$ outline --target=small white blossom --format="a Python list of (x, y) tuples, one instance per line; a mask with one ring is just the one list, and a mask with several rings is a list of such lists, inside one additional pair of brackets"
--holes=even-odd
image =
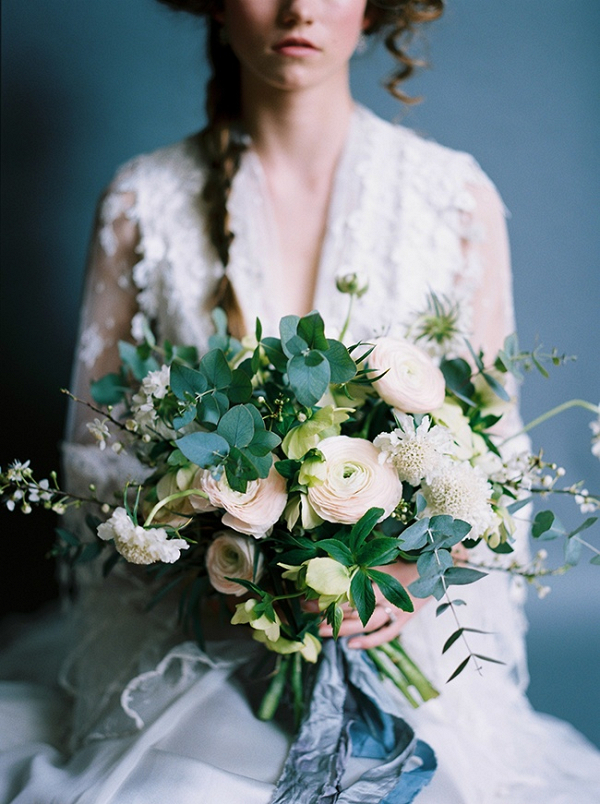
[(149, 328), (148, 322), (146, 317), (143, 312), (138, 312), (133, 317), (131, 321), (131, 335), (137, 343), (142, 343), (145, 339), (145, 332), (147, 328)]
[(379, 462), (391, 462), (397, 470), (399, 479), (417, 487), (424, 478), (427, 482), (443, 469), (448, 456), (452, 451), (453, 440), (450, 433), (445, 427), (438, 425), (431, 426), (430, 416), (425, 416), (417, 427), (412, 416), (396, 411), (396, 419), (399, 427), (389, 433), (381, 433), (375, 438), (373, 443), (380, 451)]
[(179, 559), (181, 550), (188, 549), (189, 545), (182, 539), (169, 539), (167, 532), (164, 528), (144, 528), (134, 523), (129, 516), (124, 508), (117, 508), (107, 522), (98, 525), (97, 534), (103, 540), (114, 540), (117, 551), (130, 563), (147, 565), (160, 561), (166, 563), (173, 563)]
[(59, 503), (55, 503), (52, 507), (53, 512), (57, 514), (58, 515), (63, 515), (66, 511), (66, 506), (64, 503), (58, 502)]
[(7, 473), (7, 480), (15, 482), (21, 482), (27, 479), (31, 476), (32, 472), (30, 468), (30, 461), (23, 462), (16, 460), (9, 466)]
[(543, 585), (537, 587), (537, 594), (539, 599), (544, 599), (551, 591), (551, 587), (549, 586), (543, 586)]
[(470, 538), (478, 538), (495, 524), (495, 517), (489, 501), (491, 494), (491, 487), (483, 476), (467, 462), (459, 463), (449, 461), (443, 470), (428, 483), (423, 485), (423, 491), (427, 504), (427, 515), (449, 515), (456, 519), (461, 519), (471, 524)]
[(593, 455), (599, 459), (600, 459), (600, 413), (598, 419), (591, 422), (589, 426), (592, 431), (592, 445), (591, 450)]
[(107, 419), (101, 420), (95, 417), (94, 421), (86, 424), (87, 429), (97, 441), (100, 449), (104, 450), (106, 446), (106, 440), (110, 435), (110, 431), (107, 424), (108, 420)]

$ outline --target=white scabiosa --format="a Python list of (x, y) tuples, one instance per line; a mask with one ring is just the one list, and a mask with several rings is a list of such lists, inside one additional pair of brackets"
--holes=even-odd
[(369, 440), (345, 436), (333, 436), (319, 441), (318, 448), (324, 459), (312, 478), (307, 490), (308, 500), (318, 516), (327, 521), (345, 524), (354, 524), (371, 508), (375, 507), (384, 509), (383, 519), (388, 517), (396, 507), (402, 496), (402, 486), (395, 469), (388, 463), (380, 463), (378, 450)]
[(485, 532), (497, 523), (490, 502), (492, 490), (490, 485), (480, 473), (467, 462), (455, 462), (449, 461), (441, 472), (431, 479), (430, 483), (424, 483), (422, 489), (427, 505), (426, 514), (431, 516), (436, 515), (448, 515), (468, 522), (473, 527), (468, 537), (477, 538), (483, 536)]
[(113, 540), (117, 551), (130, 563), (146, 565), (158, 562), (173, 563), (179, 559), (181, 551), (189, 547), (186, 541), (179, 539), (169, 539), (167, 532), (164, 528), (150, 528), (146, 529), (134, 523), (129, 516), (124, 508), (117, 508), (106, 522), (99, 525), (97, 531), (98, 537), (105, 541)]
[(431, 420), (427, 415), (417, 427), (413, 417), (406, 414), (396, 413), (396, 419), (399, 426), (390, 433), (381, 433), (374, 440), (374, 446), (380, 450), (380, 462), (390, 462), (396, 469), (400, 480), (414, 486), (418, 486), (422, 480), (429, 481), (443, 469), (448, 456), (452, 451), (452, 439), (447, 429), (438, 425), (431, 426)]

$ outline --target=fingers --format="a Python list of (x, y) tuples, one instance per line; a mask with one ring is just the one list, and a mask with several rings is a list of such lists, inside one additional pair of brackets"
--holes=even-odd
[(364, 633), (357, 637), (349, 640), (348, 647), (352, 649), (369, 649), (388, 642), (399, 635), (406, 624), (412, 615), (412, 613), (400, 612), (399, 616), (393, 621), (389, 621), (384, 627), (370, 633)]

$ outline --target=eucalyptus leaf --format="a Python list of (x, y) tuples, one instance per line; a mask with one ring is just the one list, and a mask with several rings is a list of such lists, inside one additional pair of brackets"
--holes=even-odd
[(211, 349), (202, 359), (199, 366), (200, 370), (208, 382), (209, 387), (218, 390), (226, 389), (230, 383), (232, 378), (232, 372), (225, 355), (222, 349)]
[(318, 312), (313, 311), (299, 320), (297, 327), (297, 333), (308, 345), (309, 349), (327, 350), (329, 345), (324, 333), (324, 322)]
[(216, 466), (222, 463), (229, 453), (230, 447), (227, 441), (221, 436), (216, 433), (198, 432), (184, 436), (176, 441), (176, 445), (189, 460), (199, 466), (205, 468)]
[(197, 418), (204, 426), (213, 425), (208, 429), (213, 429), (218, 423), (221, 417), (221, 409), (216, 398), (212, 393), (204, 396), (197, 406)]
[(464, 585), (472, 583), (486, 576), (487, 573), (474, 569), (463, 567), (450, 567), (444, 574), (446, 585)]
[(424, 518), (417, 521), (407, 528), (400, 534), (399, 539), (403, 551), (409, 551), (418, 549), (426, 545), (429, 539), (428, 535), (429, 531), (429, 518)]
[(142, 357), (139, 352), (140, 348), (134, 345), (124, 341), (119, 341), (118, 346), (120, 358), (123, 364), (129, 368), (135, 378), (141, 381), (149, 372), (158, 370), (159, 366), (155, 358), (151, 356), (147, 357)]
[(453, 560), (448, 550), (438, 550), (434, 551), (422, 553), (417, 560), (417, 567), (420, 577), (441, 577), (447, 569), (453, 565)]
[(324, 360), (317, 366), (309, 366), (304, 355), (295, 355), (288, 363), (288, 374), (290, 385), (300, 404), (310, 407), (315, 406), (327, 389), (330, 381), (330, 370), (328, 361)]
[(204, 393), (208, 387), (207, 379), (200, 372), (179, 363), (173, 363), (170, 370), (170, 386), (173, 393), (179, 400), (186, 401), (189, 397), (196, 398), (196, 395)]
[(261, 344), (267, 358), (272, 365), (279, 371), (284, 372), (287, 366), (287, 357), (283, 351), (281, 342), (278, 338), (267, 337), (262, 340)]
[(230, 401), (235, 404), (249, 402), (252, 396), (252, 384), (250, 376), (243, 369), (237, 368), (232, 371), (231, 382), (227, 390), (227, 395)]
[(91, 395), (96, 404), (103, 406), (114, 405), (118, 404), (123, 399), (126, 388), (122, 375), (115, 373), (110, 373), (91, 383), (90, 389)]
[(502, 385), (491, 375), (485, 372), (482, 372), (482, 376), (485, 381), (488, 385), (494, 392), (499, 398), (506, 402), (510, 402), (510, 396)]
[(262, 457), (267, 455), (277, 448), (281, 442), (281, 438), (275, 433), (263, 429), (255, 432), (251, 442), (249, 445), (249, 451), (254, 455), (258, 457)]
[(471, 658), (470, 654), (462, 661), (448, 679), (446, 683), (450, 682), (452, 680), (462, 673), (462, 672), (466, 667)]
[(329, 347), (325, 354), (325, 358), (329, 361), (331, 372), (331, 377), (330, 381), (335, 384), (348, 383), (356, 376), (357, 367), (345, 346), (340, 342), (329, 338), (327, 341)]
[(565, 563), (571, 566), (577, 565), (581, 556), (582, 545), (580, 541), (574, 538), (568, 538), (565, 543), (564, 553), (565, 557)]
[(415, 597), (420, 598), (425, 598), (433, 595), (438, 601), (445, 595), (445, 589), (444, 585), (440, 579), (434, 576), (429, 576), (431, 577), (419, 578), (410, 584), (408, 588), (409, 592)]
[(225, 413), (220, 420), (217, 429), (217, 433), (223, 437), (228, 442), (231, 447), (247, 447), (251, 442), (255, 432), (254, 422), (252, 414), (242, 405), (237, 405)]

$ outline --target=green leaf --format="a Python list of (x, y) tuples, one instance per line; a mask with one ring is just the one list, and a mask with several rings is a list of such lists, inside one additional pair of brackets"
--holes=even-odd
[(372, 615), (375, 608), (376, 600), (371, 581), (363, 571), (358, 570), (352, 579), (350, 590), (351, 596), (360, 618), (363, 625), (366, 625)]
[(420, 598), (424, 598), (432, 596), (439, 600), (445, 595), (445, 588), (441, 580), (435, 576), (428, 576), (430, 577), (419, 578), (410, 584), (408, 588), (409, 592), (415, 597)]
[(188, 459), (199, 466), (205, 468), (216, 466), (222, 463), (229, 453), (230, 447), (227, 441), (221, 436), (216, 433), (197, 432), (184, 436), (176, 441), (177, 446)]
[(449, 608), (452, 606), (466, 605), (465, 601), (458, 599), (450, 602), (446, 602), (441, 604), (437, 606), (436, 611), (436, 618), (442, 614)]
[(454, 631), (446, 641), (442, 649), (442, 654), (446, 653), (449, 649), (462, 635), (465, 629), (461, 627)]
[(446, 585), (464, 585), (472, 583), (486, 576), (488, 574), (477, 570), (464, 567), (450, 567), (444, 574)]
[(400, 534), (399, 539), (401, 544), (402, 550), (409, 551), (418, 549), (426, 545), (428, 541), (429, 522), (429, 518), (424, 518), (417, 521), (407, 528)]
[(174, 417), (172, 423), (174, 428), (178, 430), (187, 425), (193, 421), (195, 417), (197, 412), (196, 407), (192, 405), (179, 416)]
[(356, 552), (356, 563), (362, 566), (370, 566), (384, 565), (393, 561), (397, 558), (400, 547), (397, 539), (386, 537), (379, 537), (363, 544)]
[(259, 430), (255, 432), (249, 447), (250, 452), (254, 455), (259, 457), (266, 456), (279, 446), (281, 439), (278, 435), (270, 431), (264, 430)]
[(202, 359), (199, 366), (200, 370), (208, 382), (209, 387), (219, 390), (226, 389), (232, 380), (232, 372), (229, 366), (224, 352), (220, 349), (211, 349)]
[(430, 531), (436, 546), (451, 546), (462, 540), (471, 530), (471, 525), (463, 520), (455, 519), (447, 515), (437, 515), (430, 518)]
[(600, 565), (600, 555), (595, 555), (591, 558), (589, 563), (595, 565)]
[(208, 429), (213, 429), (218, 423), (222, 414), (221, 408), (214, 394), (211, 394), (204, 396), (197, 406), (197, 415), (199, 422), (206, 426), (210, 424), (214, 426)]
[(196, 398), (196, 394), (201, 394), (207, 390), (208, 386), (206, 379), (200, 372), (178, 363), (173, 363), (170, 370), (170, 383), (171, 389), (176, 397), (180, 400), (184, 401), (191, 397)]
[(439, 366), (444, 376), (447, 388), (455, 394), (459, 398), (472, 405), (472, 398), (475, 389), (471, 381), (472, 368), (468, 362), (460, 357), (452, 360), (443, 360)]
[(346, 545), (341, 541), (334, 539), (324, 539), (316, 543), (317, 547), (324, 550), (327, 554), (346, 567), (352, 566), (355, 562), (352, 554)]
[[(332, 626), (333, 632), (333, 638), (337, 639), (339, 632), (341, 626), (343, 621), (343, 611), (340, 606), (333, 604), (329, 607), (328, 611), (327, 622)], [(329, 611), (333, 608), (333, 612), (331, 617)]]
[(479, 654), (472, 654), (476, 657), (483, 661), (494, 663), (501, 665), (507, 664), (503, 661), (489, 657)]
[(94, 542), (85, 544), (81, 552), (77, 558), (77, 562), (81, 562), (83, 563), (92, 561), (97, 558), (104, 548), (106, 543), (101, 541)]
[(459, 665), (447, 680), (446, 684), (455, 678), (464, 670), (471, 658), (470, 654), (466, 659), (462, 661)]
[(119, 341), (118, 345), (120, 358), (124, 365), (131, 371), (135, 378), (141, 381), (151, 371), (157, 370), (159, 366), (157, 362), (152, 356), (148, 357), (141, 357), (139, 350), (143, 347), (139, 347), (124, 341)]
[(298, 325), (301, 317), (294, 315), (283, 316), (280, 321), (279, 328), (281, 342), (281, 346), (285, 351), (285, 344), (290, 340), (297, 335), (298, 329)]
[(275, 462), (275, 467), (279, 474), (288, 480), (292, 479), (301, 468), (302, 462), (296, 460), (286, 459)]
[(255, 431), (253, 416), (245, 406), (237, 405), (225, 413), (220, 420), (217, 429), (217, 433), (225, 439), (231, 447), (238, 447), (240, 448), (248, 446), (252, 441)]
[(331, 383), (338, 384), (350, 382), (356, 375), (357, 368), (355, 363), (345, 346), (340, 342), (329, 338), (327, 341), (329, 347), (325, 354), (325, 358), (329, 361), (331, 372)]
[(587, 529), (594, 525), (598, 519), (598, 517), (591, 517), (586, 519), (583, 523), (574, 530), (567, 535), (570, 540), (574, 536)]
[(314, 366), (308, 365), (306, 358), (302, 355), (296, 355), (289, 360), (288, 367), (288, 374), (291, 387), (300, 404), (310, 407), (315, 406), (327, 389), (330, 378), (330, 372), (329, 363), (325, 360)]
[(535, 517), (532, 527), (532, 537), (537, 538), (551, 529), (555, 519), (554, 513), (549, 510), (539, 512)]
[(367, 571), (369, 576), (377, 585), (387, 600), (395, 606), (405, 611), (410, 612), (414, 611), (414, 604), (405, 589), (396, 578), (386, 573), (371, 569)]
[(249, 402), (252, 396), (252, 384), (251, 379), (246, 372), (239, 368), (235, 368), (232, 373), (231, 382), (227, 390), (227, 395), (230, 401), (235, 404)]
[(90, 390), (93, 399), (98, 405), (105, 406), (118, 404), (123, 398), (126, 387), (120, 374), (110, 373), (91, 383)]
[(287, 358), (282, 349), (281, 341), (277, 338), (267, 337), (261, 343), (267, 358), (272, 365), (279, 371), (284, 372), (287, 366)]
[(492, 376), (486, 373), (487, 372), (482, 372), (482, 376), (485, 381), (498, 397), (504, 401), (510, 402), (510, 397), (503, 386)]
[(575, 566), (579, 561), (581, 555), (582, 543), (576, 539), (566, 539), (564, 551), (565, 559), (565, 563), (571, 566)]
[(384, 513), (384, 509), (378, 508), (371, 508), (366, 512), (352, 528), (349, 537), (349, 544), (350, 548), (354, 553), (358, 550)]
[(532, 497), (528, 497), (521, 500), (519, 500), (507, 506), (506, 510), (511, 514), (518, 512), (522, 508), (529, 504), (533, 499)]
[(307, 352), (309, 349), (308, 345), (304, 339), (297, 335), (295, 335), (285, 343), (282, 342), (283, 349), (286, 354), (290, 358)]
[(55, 528), (55, 532), (59, 539), (64, 542), (72, 546), (76, 547), (80, 547), (80, 541), (78, 537), (74, 534), (67, 530), (62, 528)]
[(273, 456), (270, 452), (263, 456), (253, 454), (250, 450), (250, 448), (243, 448), (239, 450), (243, 455), (246, 462), (254, 468), (255, 473), (255, 477), (266, 478), (268, 475), (273, 464)]
[(300, 319), (297, 326), (297, 333), (307, 344), (310, 349), (327, 350), (329, 345), (324, 333), (324, 322), (318, 312), (313, 311)]
[(420, 577), (441, 577), (447, 569), (453, 566), (453, 561), (449, 551), (445, 549), (440, 550), (430, 551), (421, 554), (417, 561), (417, 567)]
[(178, 345), (173, 348), (172, 354), (180, 360), (188, 364), (193, 365), (198, 362), (198, 350), (193, 346)]

